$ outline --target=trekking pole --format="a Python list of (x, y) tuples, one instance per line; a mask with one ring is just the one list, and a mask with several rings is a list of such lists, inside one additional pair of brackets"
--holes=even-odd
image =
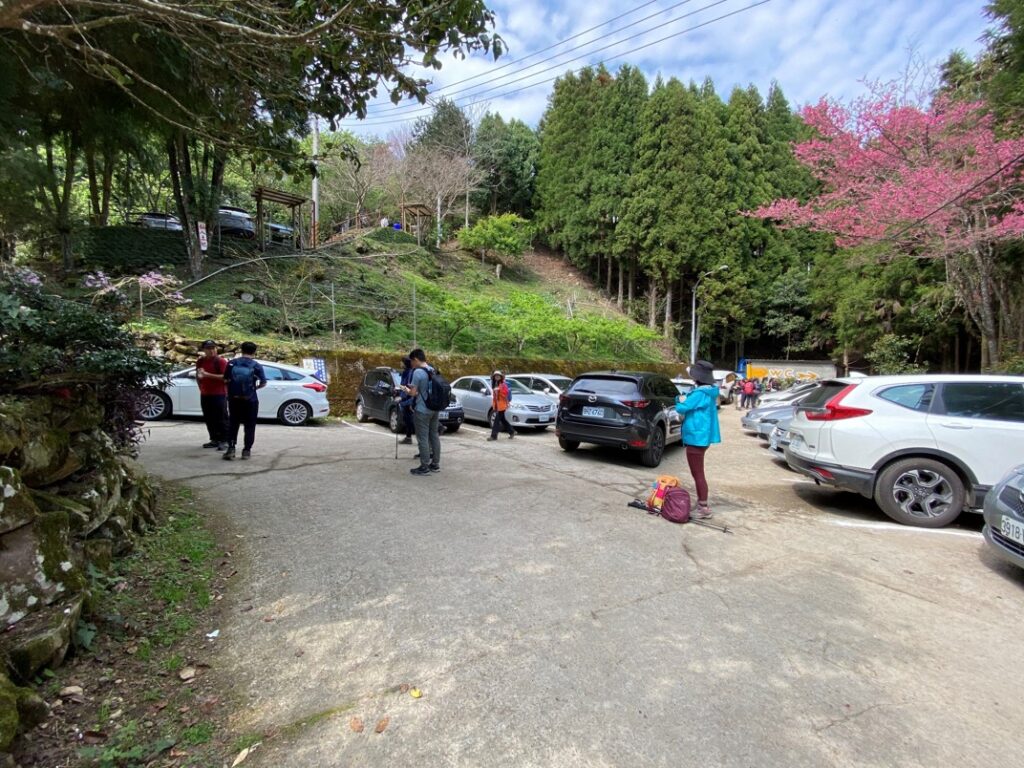
[(397, 431), (395, 434), (395, 458), (396, 462), (398, 460), (399, 444), (399, 439)]
[(702, 526), (718, 530), (724, 533), (733, 534), (735, 533), (726, 526), (721, 526), (707, 522), (707, 521), (698, 519), (691, 517), (689, 522), (695, 523)]

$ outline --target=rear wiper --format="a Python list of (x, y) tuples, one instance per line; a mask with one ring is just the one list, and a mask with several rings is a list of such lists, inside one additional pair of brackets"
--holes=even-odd
[(572, 392), (571, 394), (576, 393), (584, 393), (595, 394), (597, 393), (593, 390), (585, 389), (580, 388), (582, 389), (577, 389)]

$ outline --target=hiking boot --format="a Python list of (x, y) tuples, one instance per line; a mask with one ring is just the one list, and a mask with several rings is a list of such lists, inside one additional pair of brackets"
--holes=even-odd
[(410, 473), (417, 476), (428, 475), (431, 473), (429, 466), (421, 466), (423, 465), (417, 467), (410, 470)]
[(486, 439), (489, 441), (496, 441), (498, 437), (494, 436), (490, 436)]
[(708, 505), (698, 503), (692, 510), (691, 516), (696, 519), (708, 519), (712, 517), (712, 513)]
[(251, 453), (250, 449), (243, 449), (242, 453), (240, 458), (243, 460), (247, 460), (251, 457)]
[(223, 454), (222, 459), (225, 460), (233, 460), (235, 457), (235, 449), (229, 446)]
[(509, 440), (514, 439), (517, 433), (514, 429), (509, 433)]
[(205, 449), (210, 448), (218, 448), (220, 445), (220, 443), (216, 441), (210, 441), (203, 444), (201, 447)]
[(402, 444), (410, 444), (413, 442), (411, 436), (407, 436), (399, 442)]
[(228, 447), (228, 443), (224, 442), (221, 442), (217, 444), (216, 449), (218, 452), (226, 450)]
[(441, 471), (441, 469), (439, 465), (435, 463), (431, 464), (430, 464), (428, 468), (431, 473), (437, 473)]

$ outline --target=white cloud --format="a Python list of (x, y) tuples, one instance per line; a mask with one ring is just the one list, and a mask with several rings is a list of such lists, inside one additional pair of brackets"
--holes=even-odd
[[(910, 46), (927, 61), (939, 64), (953, 49), (961, 48), (974, 55), (981, 47), (979, 38), (989, 23), (982, 13), (984, 0), (961, 2), (954, 0), (776, 0), (623, 56), (618, 54), (750, 5), (754, 0), (731, 0), (669, 25), (666, 20), (707, 6), (712, 0), (694, 0), (678, 8), (665, 10), (679, 0), (661, 0), (559, 48), (497, 70), (502, 65), (521, 58), (627, 11), (622, 4), (589, 0), (493, 0), (498, 33), (508, 41), (511, 52), (497, 61), (479, 54), (466, 60), (447, 60), (441, 72), (429, 72), (437, 96), (451, 94), (457, 102), (489, 101), (490, 109), (535, 125), (543, 112), (552, 83), (525, 90), (521, 87), (609, 57), (609, 69), (631, 62), (647, 73), (698, 81), (711, 76), (719, 93), (727, 95), (734, 85), (753, 83), (764, 92), (772, 80), (777, 80), (793, 105), (816, 102), (823, 94), (846, 99), (861, 93), (863, 79), (898, 79), (907, 61)], [(412, 120), (430, 111), (412, 108), (394, 109), (386, 99), (372, 108), (367, 122), (346, 121), (346, 126), (362, 134), (384, 134), (400, 120)], [(571, 58), (653, 26), (652, 32), (576, 62), (566, 63)], [(589, 39), (596, 41), (585, 49), (564, 54), (550, 63), (534, 63)], [(661, 8), (660, 16), (617, 34), (615, 30)], [(480, 75), (463, 85), (457, 81)], [(526, 73), (532, 77), (515, 82)]]

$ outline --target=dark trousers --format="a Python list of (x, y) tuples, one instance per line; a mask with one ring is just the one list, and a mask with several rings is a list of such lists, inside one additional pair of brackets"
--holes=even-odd
[(414, 433), (414, 423), (413, 408), (409, 406), (400, 406), (404, 427), (405, 437), (410, 438)]
[(231, 448), (235, 448), (237, 441), (240, 426), (244, 426), (244, 450), (250, 450), (254, 442), (256, 423), (259, 406), (258, 400), (232, 399), (230, 403), (229, 412), (230, 421), (229, 444)]
[(695, 486), (699, 503), (706, 503), (708, 499), (708, 486), (705, 475), (704, 462), (707, 446), (702, 447), (685, 445), (685, 453), (687, 461)]
[(227, 399), (225, 395), (200, 395), (201, 407), (204, 420), (211, 442), (226, 442), (228, 435)]
[(504, 431), (508, 432), (509, 435), (514, 435), (515, 431), (511, 424), (506, 420), (506, 411), (495, 411), (491, 434), (491, 438), (496, 438), (499, 432)]

